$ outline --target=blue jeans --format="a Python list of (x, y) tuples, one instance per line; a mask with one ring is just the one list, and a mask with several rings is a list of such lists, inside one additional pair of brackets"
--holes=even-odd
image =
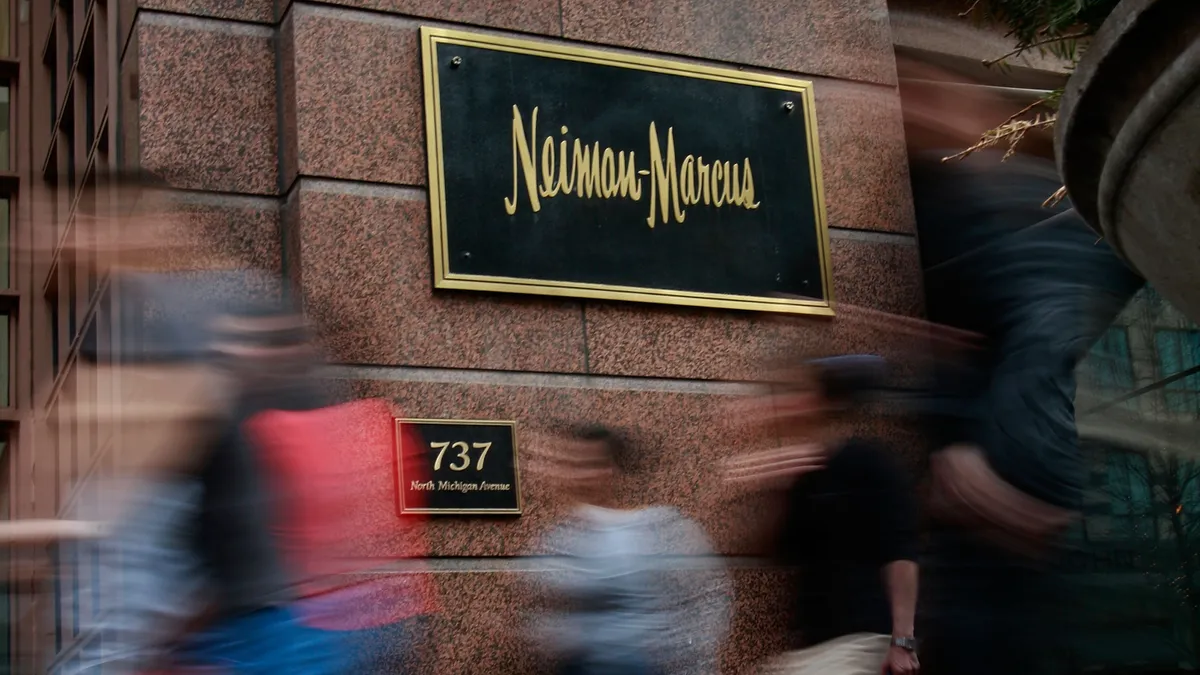
[(426, 626), (425, 617), (416, 617), (395, 623), (368, 629), (331, 633), (340, 637), (347, 653), (344, 675), (404, 675), (417, 672), (418, 649), (423, 640)]
[(571, 659), (564, 663), (559, 670), (560, 675), (657, 675), (657, 670), (647, 659), (635, 656), (613, 658), (577, 658)]
[(231, 675), (341, 675), (345, 670), (346, 658), (343, 640), (338, 635), (306, 626), (291, 608), (270, 608), (243, 615), (224, 619), (196, 637), (184, 651), (183, 659), (188, 665), (216, 667)]

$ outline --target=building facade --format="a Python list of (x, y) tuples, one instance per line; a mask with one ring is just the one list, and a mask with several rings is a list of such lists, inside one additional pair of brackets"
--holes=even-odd
[[(106, 168), (138, 166), (162, 174), (178, 192), (182, 211), (199, 236), (223, 242), (222, 259), (279, 273), (305, 300), (335, 365), (330, 374), (350, 395), (391, 399), (408, 416), (433, 419), (516, 420), (518, 446), (534, 445), (561, 420), (583, 417), (633, 429), (648, 472), (636, 490), (644, 501), (673, 504), (703, 524), (731, 570), (736, 596), (730, 637), (722, 652), (723, 672), (742, 672), (784, 644), (780, 573), (760, 566), (740, 524), (753, 510), (727, 493), (718, 470), (721, 458), (766, 443), (725, 414), (725, 405), (757, 377), (760, 360), (782, 349), (888, 351), (893, 338), (884, 329), (844, 317), (802, 316), (563, 297), (533, 297), (435, 289), (420, 28), (463, 29), (554, 46), (586, 45), (625, 57), (651, 56), (687, 67), (722, 67), (754, 75), (799, 77), (811, 82), (819, 137), (830, 277), (838, 302), (893, 314), (921, 317), (923, 300), (905, 143), (897, 49), (928, 49), (964, 64), (1004, 41), (991, 32), (944, 32), (961, 9), (937, 2), (890, 8), (883, 0), (775, 2), (566, 0), (496, 0), (462, 3), (402, 0), (0, 0), (0, 124), (0, 232), (10, 244), (0, 262), (0, 340), (4, 340), (0, 419), (5, 426), (0, 507), (8, 517), (53, 517), (74, 508), (80, 482), (109, 470), (121, 441), (114, 431), (58, 419), (57, 402), (64, 391), (107, 390), (120, 400), (120, 379), (80, 375), (74, 365), (82, 343), (114, 341), (123, 329), (102, 269), (70, 253), (90, 206), (83, 198)], [(524, 616), (538, 596), (542, 563), (529, 553), (566, 507), (536, 474), (524, 475), (520, 518), (456, 517), (430, 520), (430, 568), (443, 606), (420, 657), (436, 672), (529, 672), (539, 664), (524, 635)], [(9, 560), (6, 644), (12, 672), (53, 672), (95, 635), (79, 634), (80, 614), (97, 610), (78, 590), (94, 569), (86, 560), (57, 566), (58, 550)], [(915, 456), (911, 433), (883, 420), (872, 428)], [(381, 559), (382, 574), (406, 572)]]
[(1094, 672), (1175, 672), (1196, 670), (1200, 633), (1197, 563), (1200, 559), (1200, 468), (1195, 451), (1195, 432), (1200, 413), (1195, 393), (1200, 382), (1194, 374), (1200, 367), (1200, 328), (1148, 286), (1131, 301), (1079, 368), (1077, 406), (1080, 433), (1090, 466), (1083, 516), (1074, 526), (1063, 570), (1080, 601), (1073, 614), (1080, 631), (1070, 645), (1070, 660)]

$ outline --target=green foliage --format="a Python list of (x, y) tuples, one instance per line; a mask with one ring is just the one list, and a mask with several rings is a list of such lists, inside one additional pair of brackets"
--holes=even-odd
[[(1035, 49), (1042, 53), (1048, 53), (1067, 63), (1071, 69), (1078, 62), (1089, 38), (1096, 33), (1121, 0), (974, 0), (963, 14), (985, 22), (995, 22), (1009, 27), (1008, 36), (1015, 40), (1015, 48), (983, 63), (1004, 70), (1009, 69), (1008, 59)], [(1005, 160), (1016, 151), (1016, 147), (1030, 130), (1051, 128), (1057, 120), (1056, 111), (1046, 115), (1045, 110), (1057, 111), (1063, 91), (1059, 89), (1049, 93), (1033, 105), (1027, 107), (995, 128), (988, 131), (973, 145), (961, 152), (944, 160), (963, 158), (981, 149), (1008, 144)], [(1065, 196), (1065, 188), (1059, 190), (1047, 200), (1046, 205), (1053, 205)]]
[(970, 10), (981, 19), (996, 21), (1009, 27), (1009, 35), (1016, 40), (1016, 54), (1033, 49), (1043, 50), (1061, 59), (1075, 63), (1081, 54), (1080, 41), (1094, 34), (1117, 5), (1120, 0), (977, 0)]

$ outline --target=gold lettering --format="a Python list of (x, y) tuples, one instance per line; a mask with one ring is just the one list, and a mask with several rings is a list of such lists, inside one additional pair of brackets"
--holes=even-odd
[(750, 210), (758, 209), (760, 203), (754, 201), (754, 183), (749, 158), (744, 159), (744, 169), (742, 187), (743, 207)]
[(542, 181), (540, 192), (541, 197), (546, 198), (550, 198), (556, 196), (559, 192), (559, 187), (554, 183), (555, 164), (554, 145), (552, 137), (548, 136), (544, 139), (541, 155)]
[(741, 185), (739, 179), (739, 167), (735, 162), (732, 166), (732, 172), (731, 177), (726, 176), (729, 180), (731, 195), (729, 203), (741, 206), (743, 205), (741, 190)]
[[(567, 140), (561, 140), (559, 148), (559, 167), (558, 182), (555, 188), (563, 194), (570, 194), (573, 189), (575, 177), (574, 165), (567, 161)], [(566, 126), (562, 127), (564, 135), (566, 132)], [(571, 168), (571, 173), (567, 174), (569, 165)]]
[(601, 154), (599, 142), (594, 142), (591, 155), (591, 162), (589, 170), (589, 183), (587, 187), (587, 192), (589, 199), (594, 193), (596, 197), (601, 197), (603, 193), (601, 171)]
[(694, 172), (695, 162), (694, 156), (689, 155), (682, 161), (680, 172), (680, 184), (681, 198), (684, 205), (693, 205), (698, 203), (698, 197), (696, 189)]
[(719, 184), (723, 176), (723, 164), (719, 161), (713, 163), (712, 167), (711, 188), (713, 202), (713, 206), (720, 207), (725, 203), (722, 199), (722, 193)]
[(588, 165), (590, 156), (590, 148), (582, 143), (580, 139), (575, 139), (573, 146), (572, 161), (573, 169), (573, 173), (576, 183), (576, 194), (581, 197), (584, 197), (585, 184), (589, 183), (589, 169)]
[(618, 155), (618, 168), (620, 197), (628, 197), (634, 201), (639, 201), (641, 194), (641, 182), (637, 175), (635, 153), (631, 151), (628, 154), (628, 163), (626, 159), (626, 153), (622, 150)]
[(723, 164), (722, 178), (723, 176), (722, 189), (722, 200), (724, 204), (732, 204), (730, 184), (731, 180), (731, 163), (726, 160)]
[(673, 136), (673, 127), (668, 127), (666, 155), (664, 159), (658, 140), (655, 122), (651, 122), (649, 131), (652, 175), (651, 180), (650, 214), (647, 219), (647, 223), (652, 229), (655, 225), (655, 208), (654, 201), (655, 195), (659, 193), (659, 202), (663, 223), (667, 222), (669, 216), (673, 215), (676, 223), (683, 223), (687, 214), (680, 208), (679, 199), (678, 171), (675, 160)]
[(508, 216), (516, 213), (519, 193), (518, 166), (524, 174), (527, 194), (534, 212), (540, 211), (540, 203), (537, 191), (535, 162), (531, 153), (530, 146), (536, 147), (536, 130), (538, 111), (538, 107), (534, 108), (531, 117), (530, 138), (526, 140), (524, 131), (523, 120), (518, 106), (514, 105), (512, 126), (513, 158), (512, 166), (513, 176), (513, 187), (512, 200), (505, 198), (505, 209)]
[[(481, 450), (476, 463), (475, 470), (482, 471), (484, 467), (487, 455), (492, 445), (492, 442), (476, 442), (469, 445), (465, 441), (439, 442), (430, 444), (431, 450), (439, 450), (434, 463), (434, 471), (440, 471), (445, 453), (448, 448), (458, 451), (457, 457), (462, 462), (453, 462), (447, 466), (451, 471), (463, 471), (469, 469), (472, 459), (469, 450)], [(422, 484), (412, 480), (411, 489), (432, 489), (433, 482), (428, 482), (429, 488), (419, 488)]]
[(602, 155), (601, 167), (603, 195), (606, 199), (615, 196), (618, 191), (618, 184), (614, 151), (610, 148), (605, 148)]
[(463, 461), (461, 464), (451, 463), (448, 468), (453, 471), (461, 471), (466, 469), (470, 464), (470, 457), (468, 453), (470, 448), (467, 443), (460, 441), (452, 443), (451, 448), (458, 451), (457, 458)]
[(486, 457), (489, 450), (492, 444), (491, 442), (477, 442), (472, 444), (472, 448), (476, 449), (480, 449), (483, 451), (479, 456), (476, 468), (477, 472), (483, 470)]
[(583, 144), (576, 138), (573, 155), (574, 172), (576, 181), (576, 195), (582, 197), (603, 196), (600, 166), (601, 155), (599, 142), (595, 142), (591, 147)]
[(710, 167), (704, 163), (702, 156), (697, 158), (697, 174), (700, 190), (702, 191), (703, 201), (705, 205), (710, 205)]
[[(522, 191), (528, 199), (531, 210), (536, 213), (541, 210), (542, 200), (562, 195), (604, 199), (620, 198), (641, 201), (643, 175), (650, 179), (650, 208), (646, 223), (652, 229), (659, 223), (685, 223), (688, 207), (703, 204), (717, 207), (736, 206), (749, 210), (757, 209), (761, 204), (755, 200), (755, 187), (749, 157), (737, 162), (722, 160), (706, 163), (702, 156), (687, 155), (677, 162), (673, 127), (668, 127), (664, 147), (655, 121), (649, 123), (650, 169), (638, 168), (634, 151), (618, 150), (595, 141), (589, 144), (580, 139), (559, 138), (556, 152), (554, 136), (548, 134), (538, 145), (537, 128), (540, 107), (532, 108), (528, 129), (519, 106), (514, 105), (511, 128), (512, 154), (512, 193), (504, 199), (506, 214), (513, 215), (518, 211)], [(460, 451), (452, 466), (455, 471), (467, 460), (458, 444), (439, 444), (436, 465), (440, 465), (448, 445)], [(568, 126), (560, 126), (562, 136), (568, 136)]]

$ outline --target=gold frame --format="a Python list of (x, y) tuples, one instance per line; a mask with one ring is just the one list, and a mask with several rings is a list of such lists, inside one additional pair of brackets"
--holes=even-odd
[[(422, 26), (421, 31), (432, 242), (435, 288), (640, 302), (722, 309), (733, 309), (827, 316), (834, 316), (833, 288), (820, 152), (812, 82), (795, 78), (742, 72), (734, 69), (700, 65), (657, 58), (616, 53), (598, 49), (523, 39), (506, 38), (475, 32)], [(804, 110), (823, 290), (826, 299), (779, 298), (658, 289), (627, 286), (450, 273), (447, 236), (440, 98), (436, 54), (439, 45), (458, 45), (740, 84), (784, 90), (799, 94)]]
[[(394, 443), (397, 461), (397, 476), (401, 515), (415, 514), (438, 515), (523, 515), (523, 499), (521, 491), (519, 460), (519, 450), (515, 421), (506, 420), (435, 419), (415, 418), (394, 418)], [(408, 508), (405, 503), (404, 476), (404, 458), (403, 435), (401, 431), (401, 424), (473, 425), (506, 426), (510, 429), (513, 451), (514, 488), (517, 496), (517, 509), (464, 509)]]

